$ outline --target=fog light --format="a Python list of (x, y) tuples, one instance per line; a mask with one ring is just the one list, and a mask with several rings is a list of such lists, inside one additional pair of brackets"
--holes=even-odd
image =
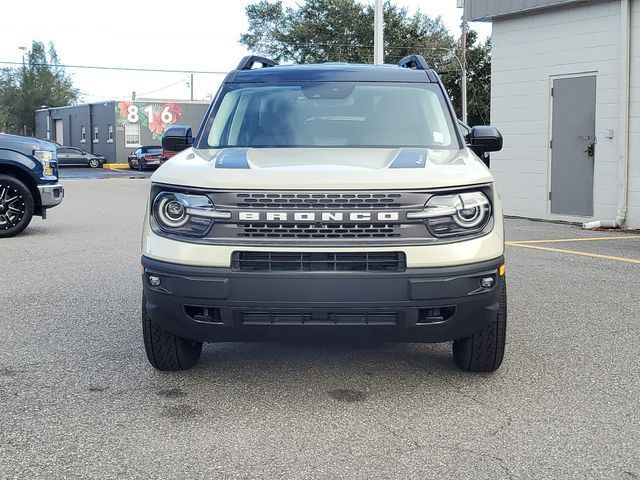
[(156, 287), (160, 286), (161, 282), (161, 281), (160, 277), (154, 275), (150, 275), (148, 278), (148, 282), (150, 286), (155, 287)]
[(488, 276), (486, 277), (482, 277), (480, 281), (481, 286), (484, 288), (491, 288), (494, 284), (495, 281), (493, 277), (492, 276)]

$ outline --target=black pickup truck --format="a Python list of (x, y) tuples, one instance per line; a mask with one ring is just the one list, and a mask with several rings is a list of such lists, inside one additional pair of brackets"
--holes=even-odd
[(60, 204), (64, 196), (64, 187), (58, 183), (58, 169), (55, 145), (51, 143), (33, 138), (4, 134), (0, 134), (0, 238), (15, 236), (26, 228), (35, 214), (46, 219), (46, 210)]

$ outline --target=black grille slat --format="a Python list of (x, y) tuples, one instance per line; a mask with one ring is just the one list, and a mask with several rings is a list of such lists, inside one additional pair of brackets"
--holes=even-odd
[(352, 194), (329, 193), (313, 194), (289, 194), (271, 193), (267, 194), (257, 193), (235, 193), (237, 208), (290, 209), (299, 209), (310, 208), (326, 209), (381, 208), (403, 208), (402, 195), (398, 193)]
[(280, 252), (234, 252), (232, 256), (232, 268), (237, 271), (265, 272), (282, 271), (321, 272), (325, 271), (358, 272), (401, 272), (406, 270), (406, 258), (404, 252), (378, 252), (358, 253), (340, 252), (336, 253), (316, 252), (302, 252), (298, 253)]
[(295, 224), (280, 224), (242, 223), (238, 225), (239, 229), (237, 236), (243, 238), (336, 238), (398, 238), (402, 236), (400, 232), (402, 224), (320, 224), (322, 225), (308, 224), (297, 225)]

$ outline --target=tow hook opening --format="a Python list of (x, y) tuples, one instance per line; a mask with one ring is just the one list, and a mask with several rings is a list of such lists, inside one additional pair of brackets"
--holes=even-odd
[(417, 324), (427, 324), (440, 323), (445, 321), (452, 317), (455, 313), (456, 307), (454, 306), (446, 306), (442, 307), (433, 307), (423, 308), (419, 309), (418, 314), (418, 319)]
[(203, 306), (199, 306), (185, 305), (184, 308), (185, 312), (188, 316), (194, 320), (199, 322), (220, 324), (222, 323), (219, 308)]

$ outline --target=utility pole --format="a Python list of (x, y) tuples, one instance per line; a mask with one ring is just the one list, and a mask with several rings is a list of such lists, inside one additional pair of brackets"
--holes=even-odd
[[(22, 52), (22, 72), (23, 76), (24, 76), (26, 72), (25, 53), (27, 51), (27, 47), (23, 46), (18, 47)], [(27, 125), (23, 124), (22, 128), (22, 132), (23, 136), (27, 136)]]
[(384, 64), (384, 44), (383, 31), (384, 27), (383, 12), (383, 0), (375, 0), (374, 21), (374, 64)]
[(190, 75), (190, 100), (193, 101), (194, 99), (194, 75), (192, 72)]
[(25, 63), (25, 52), (27, 51), (27, 47), (23, 46), (21, 46), (17, 48), (22, 51), (22, 66), (24, 70), (26, 66)]
[(466, 60), (467, 42), (467, 20), (466, 15), (465, 0), (458, 0), (458, 6), (462, 8), (461, 43), (461, 92), (462, 122), (467, 124), (467, 64)]

